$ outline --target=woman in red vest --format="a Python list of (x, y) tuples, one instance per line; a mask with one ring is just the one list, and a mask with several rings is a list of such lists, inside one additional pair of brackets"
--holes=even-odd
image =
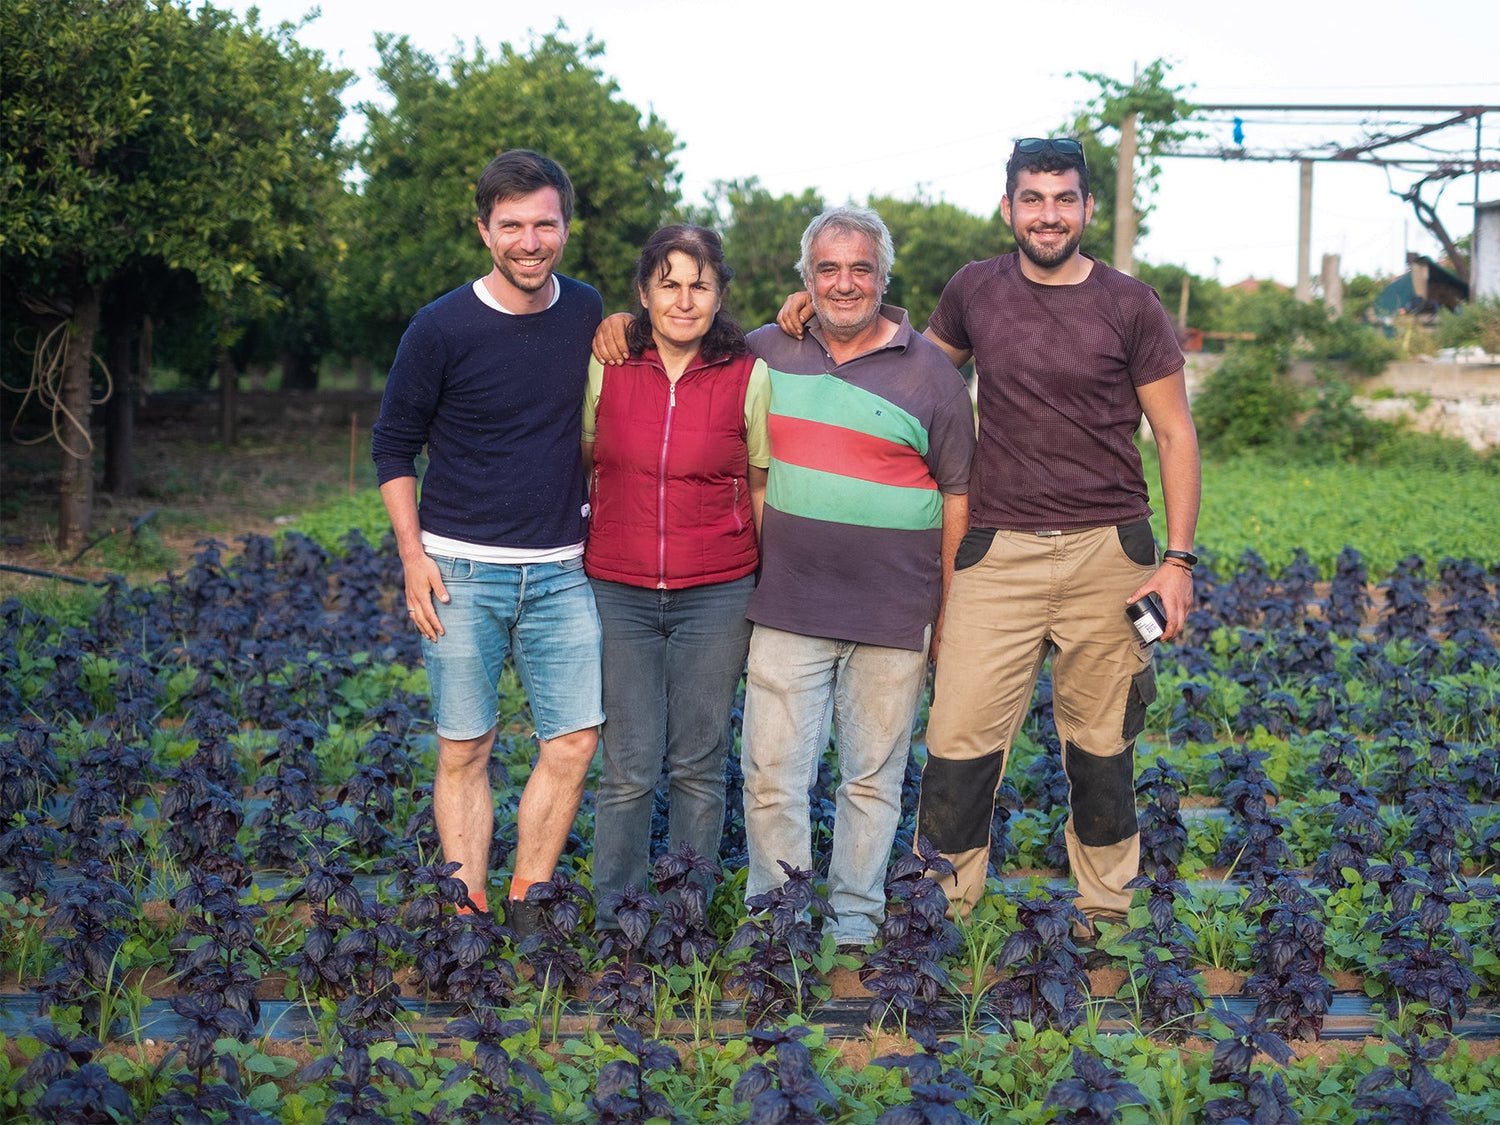
[(697, 226), (673, 225), (650, 236), (637, 263), (635, 282), (640, 306), (626, 332), (631, 356), (622, 366), (591, 365), (583, 431), (584, 462), (591, 469), (591, 519), (585, 561), (603, 626), (604, 774), (596, 805), (593, 870), (598, 930), (618, 929), (612, 897), (629, 885), (646, 890), (654, 797), (664, 762), (670, 779), (669, 849), (687, 845), (710, 859), (717, 857), (725, 804), (724, 764), (733, 739), (730, 716), (748, 647), (751, 626), (744, 616), (758, 564), (758, 532), (769, 464), (766, 418), (770, 387), (766, 365), (748, 353), (743, 332), (721, 306), (731, 275), (717, 233)]

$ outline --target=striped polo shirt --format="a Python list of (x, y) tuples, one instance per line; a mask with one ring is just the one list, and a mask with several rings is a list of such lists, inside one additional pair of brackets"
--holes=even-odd
[(836, 365), (815, 319), (800, 342), (771, 325), (749, 334), (749, 344), (770, 368), (771, 400), (768, 422), (771, 458), (762, 532), (762, 575), (746, 615), (759, 624), (801, 634), (919, 651), (940, 604), (942, 493), (966, 493), (975, 438), (972, 405), (962, 379), (941, 350), (913, 330), (904, 309), (883, 305), (880, 314), (899, 324), (895, 336), (883, 347)]

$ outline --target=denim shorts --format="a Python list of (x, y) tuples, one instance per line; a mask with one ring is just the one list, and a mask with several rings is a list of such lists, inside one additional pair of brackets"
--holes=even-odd
[(581, 559), (539, 564), (494, 564), (433, 555), (450, 597), (449, 603), (434, 602), (444, 633), (435, 641), (421, 640), (439, 736), (456, 741), (478, 738), (497, 726), (498, 686), (505, 657), (510, 654), (530, 703), (536, 736), (544, 741), (603, 723), (601, 697), (601, 632), (599, 618)]

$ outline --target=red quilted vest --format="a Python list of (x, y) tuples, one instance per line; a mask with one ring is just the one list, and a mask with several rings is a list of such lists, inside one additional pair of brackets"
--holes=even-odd
[(754, 357), (749, 355), (706, 362), (696, 358), (674, 386), (668, 380), (654, 348), (621, 366), (606, 366), (596, 414), (590, 528), (584, 563), (589, 576), (630, 585), (674, 589), (738, 579), (754, 571), (759, 559), (750, 506), (744, 405)]

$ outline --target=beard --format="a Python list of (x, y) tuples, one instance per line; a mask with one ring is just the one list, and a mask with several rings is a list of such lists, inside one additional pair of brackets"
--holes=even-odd
[[(551, 285), (553, 271), (551, 267), (539, 275), (531, 276), (520, 274), (509, 260), (502, 258), (496, 264), (502, 276), (513, 286), (521, 292), (537, 292), (545, 285)], [(556, 264), (555, 257), (552, 264)]]
[(843, 338), (852, 338), (862, 332), (878, 318), (882, 301), (880, 295), (853, 310), (838, 310), (815, 296), (812, 300), (813, 309), (825, 331)]
[(1060, 243), (1046, 244), (1040, 242), (1029, 232), (1024, 233), (1013, 229), (1019, 250), (1032, 262), (1043, 268), (1053, 268), (1070, 259), (1077, 250), (1081, 242), (1082, 230), (1077, 231), (1070, 237)]

